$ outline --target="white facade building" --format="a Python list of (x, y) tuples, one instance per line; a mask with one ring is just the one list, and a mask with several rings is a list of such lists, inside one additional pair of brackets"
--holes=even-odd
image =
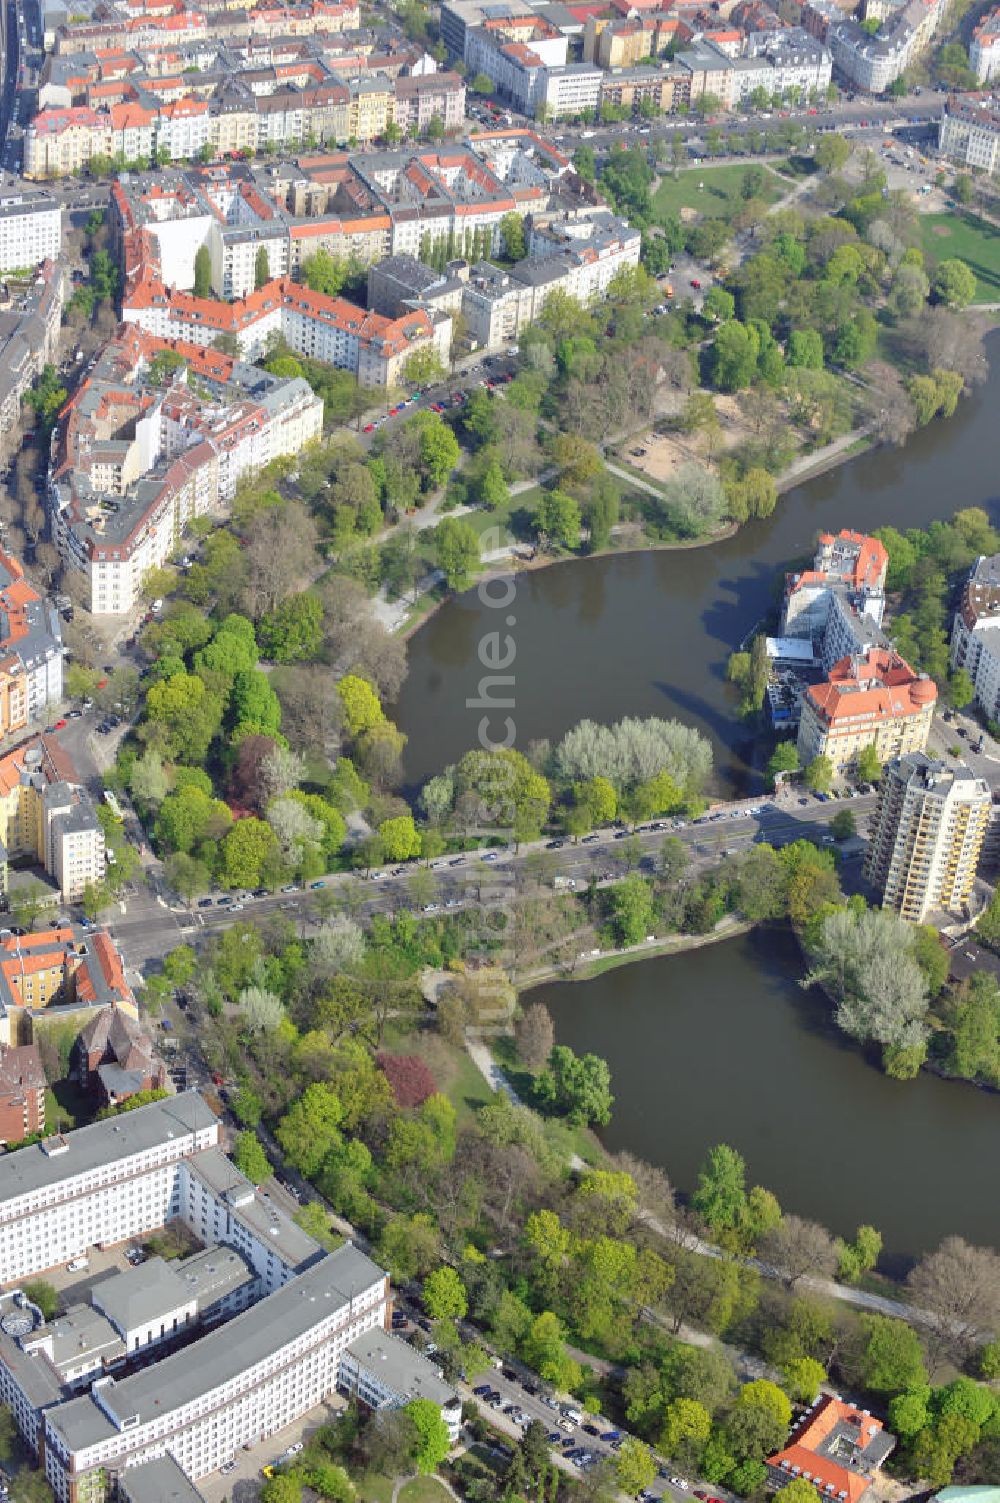
[(955, 164), (995, 175), (1000, 172), (1000, 109), (992, 97), (983, 95), (950, 96), (944, 107), (939, 133), (939, 151), (942, 156)]
[(62, 209), (53, 197), (43, 194), (15, 194), (0, 196), (0, 274), (16, 269), (32, 269), (44, 260), (57, 261), (61, 253), (62, 235)]
[(990, 83), (1000, 75), (1000, 6), (997, 6), (979, 21), (974, 29), (969, 51), (970, 66), (981, 83)]
[(961, 603), (953, 622), (950, 655), (952, 670), (965, 669), (972, 682), (977, 703), (989, 719), (1000, 720), (1000, 555), (980, 557), (964, 588)]

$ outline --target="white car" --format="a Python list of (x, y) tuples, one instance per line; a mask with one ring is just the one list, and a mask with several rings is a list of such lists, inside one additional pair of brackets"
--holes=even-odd
[(284, 1454), (287, 1457), (291, 1457), (301, 1453), (304, 1447), (302, 1442), (295, 1442), (287, 1448)]
[(89, 1269), (89, 1262), (86, 1257), (80, 1256), (70, 1261), (67, 1265), (67, 1270), (71, 1272), (81, 1272)]

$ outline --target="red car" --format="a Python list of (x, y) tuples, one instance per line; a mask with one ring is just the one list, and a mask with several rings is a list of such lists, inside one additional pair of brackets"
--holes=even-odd
[(393, 417), (397, 415), (402, 410), (399, 406), (395, 406), (389, 409), (388, 416)]
[(213, 1071), (211, 1077), (213, 1082), (217, 1087), (223, 1085), (224, 1081), (223, 1077), (218, 1071)]
[(367, 434), (373, 432), (375, 429), (375, 425), (373, 422), (365, 425), (362, 431)]
[(700, 290), (702, 285), (700, 279), (696, 278), (690, 278), (690, 286), (695, 289)]
[(56, 721), (54, 727), (56, 731), (66, 728), (68, 721), (64, 718)]

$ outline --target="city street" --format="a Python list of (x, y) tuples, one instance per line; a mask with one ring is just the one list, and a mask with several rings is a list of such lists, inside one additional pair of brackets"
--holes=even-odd
[[(259, 922), (275, 915), (290, 919), (307, 932), (321, 926), (331, 906), (329, 895), (336, 895), (340, 909), (363, 917), (417, 907), (435, 913), (479, 902), (491, 908), (536, 881), (560, 889), (581, 890), (593, 879), (599, 886), (621, 879), (638, 856), (639, 870), (650, 870), (666, 836), (675, 835), (688, 850), (696, 871), (761, 840), (778, 847), (803, 838), (836, 847), (827, 827), (840, 810), (849, 807), (861, 827), (875, 805), (875, 794), (825, 802), (798, 794), (718, 809), (698, 821), (675, 829), (667, 819), (634, 831), (607, 829), (576, 843), (554, 839), (522, 846), (518, 852), (497, 849), (443, 856), (429, 864), (434, 887), (416, 904), (410, 890), (414, 875), (426, 870), (419, 862), (384, 868), (367, 876), (360, 872), (329, 875), (305, 888), (298, 886), (257, 898), (247, 893), (199, 904), (168, 906), (164, 899), (140, 887), (135, 895), (122, 898), (105, 920), (136, 980), (142, 968), (179, 943), (196, 943), (241, 921)], [(158, 867), (152, 862), (149, 869), (155, 884)]]

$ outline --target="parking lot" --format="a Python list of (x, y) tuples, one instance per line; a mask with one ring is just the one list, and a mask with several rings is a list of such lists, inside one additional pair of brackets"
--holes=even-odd
[(241, 1481), (261, 1480), (263, 1469), (289, 1457), (290, 1448), (303, 1446), (317, 1429), (337, 1418), (346, 1407), (346, 1401), (341, 1395), (334, 1395), (322, 1404), (297, 1421), (263, 1440), (249, 1449), (241, 1448), (232, 1459), (235, 1464), (227, 1472), (218, 1471), (199, 1479), (198, 1486), (208, 1503), (222, 1503), (223, 1499), (231, 1497), (234, 1484)]

